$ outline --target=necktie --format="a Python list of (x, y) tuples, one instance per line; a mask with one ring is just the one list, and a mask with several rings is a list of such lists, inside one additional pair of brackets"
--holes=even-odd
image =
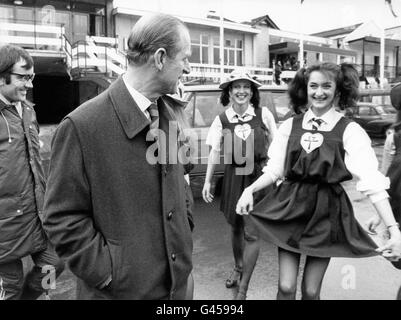
[(147, 109), (149, 113), (151, 122), (149, 127), (151, 136), (155, 139), (153, 140), (157, 140), (158, 135), (157, 130), (159, 127), (159, 113), (158, 108), (156, 103), (152, 103)]
[(313, 118), (311, 119), (312, 123), (312, 129), (313, 131), (317, 131), (320, 126), (323, 122), (323, 120), (318, 118)]

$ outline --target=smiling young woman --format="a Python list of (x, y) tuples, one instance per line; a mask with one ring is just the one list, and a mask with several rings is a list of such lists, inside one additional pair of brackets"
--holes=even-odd
[[(381, 251), (386, 258), (396, 258), (401, 256), (401, 233), (395, 226), (396, 222), (389, 204), (387, 190), (389, 186), (389, 180), (378, 171), (378, 163), (369, 138), (362, 128), (336, 111), (336, 107), (343, 108), (354, 105), (358, 96), (359, 79), (356, 69), (350, 64), (336, 65), (332, 63), (321, 63), (299, 71), (289, 87), (290, 100), (296, 115), (282, 123), (269, 149), (269, 161), (263, 169), (264, 174), (244, 191), (238, 202), (236, 210), (238, 214), (247, 215), (257, 228), (261, 237), (278, 245), (279, 275), (277, 299), (295, 299), (301, 253), (306, 255), (302, 284), (302, 299), (319, 299), (323, 279), (331, 257), (364, 257), (376, 255)], [(355, 177), (357, 181), (356, 189), (369, 197), (391, 234), (391, 238), (385, 247), (379, 249), (355, 218), (352, 205), (341, 184)], [(254, 206), (253, 194), (274, 183), (280, 178), (282, 183)]]
[[(244, 218), (235, 214), (235, 206), (244, 188), (248, 186), (262, 174), (261, 168), (265, 165), (267, 158), (267, 151), (270, 140), (276, 132), (276, 125), (273, 116), (267, 108), (258, 106), (260, 101), (258, 87), (261, 85), (246, 73), (236, 69), (225, 82), (221, 83), (220, 87), (222, 91), (220, 99), (223, 106), (231, 104), (223, 113), (216, 117), (210, 128), (206, 142), (211, 147), (204, 186), (202, 192), (203, 198), (208, 204), (214, 200), (211, 191), (211, 179), (213, 175), (215, 165), (220, 157), (221, 144), (224, 145), (225, 160), (229, 160), (225, 164), (225, 168), (220, 209), (224, 214), (227, 221), (231, 226), (231, 238), (235, 267), (226, 281), (226, 288), (240, 286), (236, 299), (245, 299), (248, 286), (259, 252), (259, 238), (247, 217)], [(244, 158), (242, 153), (245, 149), (250, 150)], [(241, 164), (239, 160), (244, 160)]]

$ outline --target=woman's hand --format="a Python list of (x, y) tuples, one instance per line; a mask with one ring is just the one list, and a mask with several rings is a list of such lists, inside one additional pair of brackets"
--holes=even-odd
[(253, 210), (253, 192), (250, 190), (246, 188), (243, 192), (240, 198), (237, 203), (236, 209), (236, 213), (240, 215), (246, 215)]
[(390, 229), (390, 234), (391, 236), (387, 243), (381, 247), (375, 250), (383, 254), (381, 255), (390, 261), (398, 261), (401, 257), (401, 234), (398, 229), (398, 232), (391, 232), (391, 230)]
[(212, 202), (214, 197), (211, 193), (210, 191), (211, 189), (211, 183), (209, 182), (205, 182), (203, 188), (202, 192), (202, 196), (204, 200), (206, 203), (210, 203)]
[(368, 233), (373, 234), (377, 234), (376, 230), (379, 225), (380, 225), (381, 221), (381, 217), (377, 214), (374, 215), (374, 216), (370, 218), (367, 222)]

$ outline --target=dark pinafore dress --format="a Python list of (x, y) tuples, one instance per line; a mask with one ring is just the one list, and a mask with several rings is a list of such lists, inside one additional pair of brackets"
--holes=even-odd
[[(395, 218), (397, 222), (401, 225), (401, 129), (399, 124), (395, 129), (396, 131), (394, 134), (394, 141), (396, 152), (386, 175), (390, 178), (390, 188), (388, 191), (390, 198), (390, 202), (393, 212)], [(396, 262), (391, 262), (397, 269), (401, 269), (401, 259)]]
[[(352, 175), (345, 166), (344, 159), (343, 133), (350, 120), (342, 117), (330, 132), (306, 130), (302, 128), (303, 114), (294, 117), (292, 129), (288, 143), (285, 164), (285, 180), (257, 204), (250, 216), (253, 223), (259, 231), (261, 238), (272, 242), (278, 246), (290, 251), (318, 257), (364, 257), (376, 255), (376, 245), (355, 219), (351, 202), (340, 183), (352, 179)], [(323, 142), (319, 147), (319, 134), (323, 136)]]
[(395, 217), (397, 221), (401, 224), (401, 130), (394, 133), (394, 141), (396, 152), (386, 175), (390, 178), (390, 189), (388, 190), (390, 198), (390, 203)]
[[(262, 169), (265, 165), (267, 160), (267, 152), (269, 145), (269, 130), (262, 121), (261, 108), (255, 108), (255, 116), (250, 121), (244, 122), (239, 119), (237, 123), (230, 123), (224, 111), (219, 117), (222, 124), (223, 132), (223, 141), (225, 170), (223, 179), (220, 209), (224, 214), (228, 223), (234, 225), (241, 216), (237, 215), (235, 211), (237, 203), (244, 189), (254, 182), (262, 173)], [(265, 190), (257, 196), (260, 198), (266, 194)]]

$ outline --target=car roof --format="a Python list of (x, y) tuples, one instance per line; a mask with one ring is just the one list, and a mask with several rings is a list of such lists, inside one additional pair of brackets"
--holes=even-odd
[(359, 92), (359, 96), (366, 96), (370, 95), (377, 96), (382, 96), (389, 95), (391, 90), (391, 88), (386, 88), (382, 89), (376, 88), (374, 89), (360, 89)]
[(357, 102), (357, 105), (360, 106), (368, 106), (372, 107), (385, 106), (392, 107), (391, 105), (387, 104), (379, 104), (371, 102)]
[[(208, 85), (185, 85), (184, 93), (185, 92), (198, 92), (217, 91), (221, 91), (220, 87), (219, 89), (219, 84), (212, 84)], [(263, 85), (257, 89), (261, 91), (281, 91), (279, 92), (285, 91), (288, 89), (287, 85), (279, 85), (281, 86), (273, 85)]]

